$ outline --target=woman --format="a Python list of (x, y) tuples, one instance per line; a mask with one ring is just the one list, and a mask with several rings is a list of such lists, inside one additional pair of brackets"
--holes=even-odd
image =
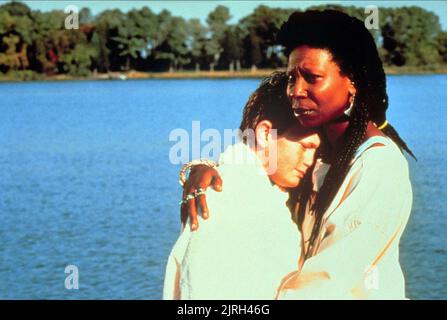
[(296, 267), (299, 256), (300, 235), (286, 205), (288, 195), (286, 190), (297, 186), (313, 161), (315, 152), (320, 142), (319, 136), (314, 130), (303, 128), (294, 118), (285, 90), (287, 83), (287, 75), (277, 72), (266, 78), (251, 96), (244, 109), (241, 125), (242, 141), (226, 149), (221, 156), (219, 170), (225, 178), (227, 188), (217, 195), (209, 194), (208, 200), (213, 212), (213, 219), (202, 223), (200, 230), (191, 234), (190, 228), (185, 228), (176, 243), (168, 259), (163, 296), (164, 299), (273, 299), (282, 277)]
[[(288, 54), (288, 68), (289, 82), (287, 90), (295, 115), (303, 127), (320, 127), (322, 134), (322, 146), (319, 159), (315, 162), (312, 172), (293, 195), (292, 209), (302, 234), (301, 254), (298, 269), (285, 277), (278, 291), (278, 298), (365, 298), (394, 299), (405, 298), (404, 278), (399, 263), (399, 241), (411, 211), (412, 194), (407, 163), (400, 150), (404, 149), (412, 155), (405, 143), (386, 119), (388, 103), (385, 74), (373, 38), (362, 22), (343, 13), (331, 10), (299, 12), (292, 14), (280, 30), (279, 39)], [(211, 184), (217, 189), (221, 183), (216, 170), (200, 166), (193, 171), (184, 189), (185, 195), (199, 187), (205, 188)], [(182, 207), (182, 213), (187, 213), (197, 229), (195, 201)], [(208, 212), (205, 197), (201, 196), (197, 201), (203, 211)]]

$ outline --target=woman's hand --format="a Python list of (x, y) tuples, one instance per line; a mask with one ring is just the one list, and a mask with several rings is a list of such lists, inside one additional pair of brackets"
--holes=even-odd
[[(183, 186), (183, 199), (189, 194), (193, 193), (199, 188), (206, 190), (210, 185), (215, 191), (220, 192), (222, 189), (222, 180), (217, 170), (205, 165), (198, 165), (191, 168), (191, 171), (188, 179)], [(181, 221), (184, 226), (189, 216), (191, 223), (191, 230), (194, 231), (198, 229), (198, 224), (197, 213), (198, 211), (202, 212), (202, 217), (206, 220), (209, 216), (209, 212), (206, 200), (206, 195), (204, 194), (190, 200), (186, 203), (182, 204), (180, 209), (181, 213)]]

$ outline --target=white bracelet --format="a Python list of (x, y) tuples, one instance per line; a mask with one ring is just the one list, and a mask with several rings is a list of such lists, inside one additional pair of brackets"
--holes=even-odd
[(182, 187), (183, 187), (186, 181), (186, 171), (194, 166), (199, 165), (205, 165), (211, 168), (215, 168), (218, 167), (218, 163), (215, 162), (211, 160), (205, 159), (196, 159), (198, 160), (193, 160), (182, 166), (179, 176), (179, 182)]
[(197, 190), (190, 194), (189, 194), (179, 202), (179, 205), (181, 205), (185, 204), (192, 199), (193, 199), (201, 195), (205, 194), (205, 190), (201, 189), (203, 188), (198, 188)]

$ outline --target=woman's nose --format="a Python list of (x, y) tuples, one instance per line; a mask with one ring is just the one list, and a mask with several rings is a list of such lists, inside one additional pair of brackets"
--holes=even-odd
[(304, 81), (303, 77), (298, 77), (294, 80), (296, 81), (290, 86), (289, 91), (289, 96), (292, 98), (303, 98), (307, 97), (307, 89), (305, 79)]

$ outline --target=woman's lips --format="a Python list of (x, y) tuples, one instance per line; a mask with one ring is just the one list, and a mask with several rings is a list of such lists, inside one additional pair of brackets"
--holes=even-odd
[(317, 112), (313, 109), (305, 108), (298, 107), (300, 108), (293, 108), (294, 115), (297, 117), (310, 116), (316, 113)]

